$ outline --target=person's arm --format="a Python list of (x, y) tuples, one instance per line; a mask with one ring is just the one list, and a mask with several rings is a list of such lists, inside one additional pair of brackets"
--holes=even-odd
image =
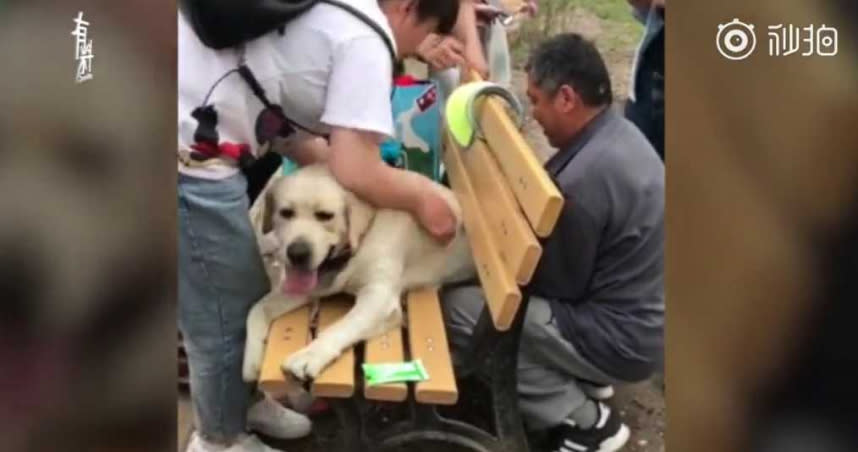
[(413, 212), (417, 210), (421, 192), (425, 189), (419, 174), (395, 169), (389, 166), (380, 158), (377, 141), (374, 134), (346, 128), (335, 128), (331, 135), (331, 152), (328, 159), (328, 165), (335, 178), (347, 189), (374, 205)]
[(478, 32), (474, 0), (463, 0), (460, 6), (459, 13), (456, 24), (452, 32), (453, 36), (463, 43), (464, 47), (464, 54), (467, 65), (478, 72), (486, 79), (489, 74), (488, 66)]
[(392, 82), (391, 78), (392, 66), (388, 52), (381, 40), (374, 36), (370, 38), (358, 38), (342, 46), (334, 56), (333, 66), (328, 85), (325, 110), (320, 121), (332, 127), (327, 157), (328, 165), (338, 182), (364, 200), (378, 207), (404, 210), (410, 213), (435, 238), (443, 242), (455, 235), (456, 220), (452, 209), (431, 185), (431, 181), (424, 176), (390, 167), (381, 160), (379, 145), (385, 136), (392, 136), (394, 132), (391, 98)]
[[(543, 252), (537, 273), (548, 272), (534, 277), (535, 280), (540, 280), (548, 292), (538, 294), (544, 297), (583, 301), (583, 297), (588, 293), (593, 276), (599, 243), (602, 236), (602, 225), (588, 209), (574, 197), (564, 194), (564, 205), (555, 227), (543, 244)], [(570, 305), (567, 309), (573, 309)], [(559, 292), (561, 286), (563, 291)]]
[(328, 157), (329, 168), (339, 183), (362, 199), (376, 206), (407, 211), (414, 215), (424, 228), (441, 242), (447, 242), (455, 234), (456, 222), (448, 204), (437, 195), (430, 179), (418, 173), (393, 168), (380, 159), (376, 135), (370, 133), (344, 128), (335, 128), (331, 135), (331, 151)]
[(565, 201), (561, 218), (555, 227), (555, 232), (563, 250), (563, 267), (569, 269), (569, 284), (574, 287), (576, 293), (585, 293), (588, 286), (591, 282), (596, 262), (598, 248), (604, 227), (587, 207), (574, 198), (569, 198)]

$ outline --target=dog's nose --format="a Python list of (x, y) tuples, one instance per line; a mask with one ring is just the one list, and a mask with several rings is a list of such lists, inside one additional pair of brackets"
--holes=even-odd
[(294, 242), (287, 247), (286, 253), (289, 260), (292, 265), (298, 267), (306, 267), (310, 262), (312, 251), (308, 242), (301, 240)]

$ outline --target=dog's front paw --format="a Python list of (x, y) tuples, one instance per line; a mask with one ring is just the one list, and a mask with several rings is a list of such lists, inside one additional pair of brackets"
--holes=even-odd
[(314, 379), (340, 354), (333, 350), (329, 350), (323, 347), (312, 344), (288, 357), (284, 362), (282, 366), (283, 370), (292, 374), (300, 380)]

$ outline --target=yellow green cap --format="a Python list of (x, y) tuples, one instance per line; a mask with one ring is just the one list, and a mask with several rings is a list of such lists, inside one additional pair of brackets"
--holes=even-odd
[(519, 101), (509, 90), (495, 83), (484, 81), (466, 83), (460, 86), (453, 91), (446, 102), (445, 115), (448, 129), (459, 146), (465, 149), (469, 148), (473, 143), (479, 130), (479, 126), (474, 110), (475, 100), (484, 95), (498, 95), (514, 108), (518, 117), (518, 127), (521, 128), (523, 121), (523, 109)]

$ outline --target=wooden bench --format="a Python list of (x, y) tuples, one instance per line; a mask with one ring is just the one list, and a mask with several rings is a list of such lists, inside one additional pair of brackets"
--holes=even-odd
[[(389, 450), (415, 443), (453, 443), (475, 451), (520, 452), (528, 450), (517, 407), (516, 374), (517, 347), (528, 296), (522, 290), (532, 277), (542, 252), (538, 238), (547, 236), (554, 228), (564, 200), (534, 154), (506, 113), (500, 100), (490, 98), (478, 104), (480, 123), (487, 139), (476, 143), (468, 150), (459, 149), (449, 135), (445, 136), (443, 159), (451, 186), (463, 206), (464, 220), (487, 305), (475, 330), (472, 347), (456, 375), (453, 368), (437, 289), (426, 289), (407, 293), (404, 298), (405, 327), (388, 332), (346, 352), (311, 383), (314, 396), (328, 398), (337, 412), (341, 426), (340, 443), (341, 450), (372, 451)], [(321, 301), (317, 316), (306, 307), (285, 315), (274, 322), (270, 330), (259, 385), (265, 392), (282, 393), (293, 383), (281, 372), (280, 365), (286, 357), (311, 342), (314, 330), (321, 331), (348, 311), (353, 300), (345, 295)], [(461, 399), (459, 383), (467, 378), (483, 382), (489, 390), (494, 404), (494, 427), (483, 429), (438, 415), (437, 407), (455, 405)], [(415, 384), (364, 385), (360, 362), (376, 363), (422, 359), (431, 379)], [(370, 425), (375, 421), (366, 417), (367, 406), (379, 402), (409, 403), (408, 416), (383, 428)], [(255, 205), (253, 215), (265, 215)]]

